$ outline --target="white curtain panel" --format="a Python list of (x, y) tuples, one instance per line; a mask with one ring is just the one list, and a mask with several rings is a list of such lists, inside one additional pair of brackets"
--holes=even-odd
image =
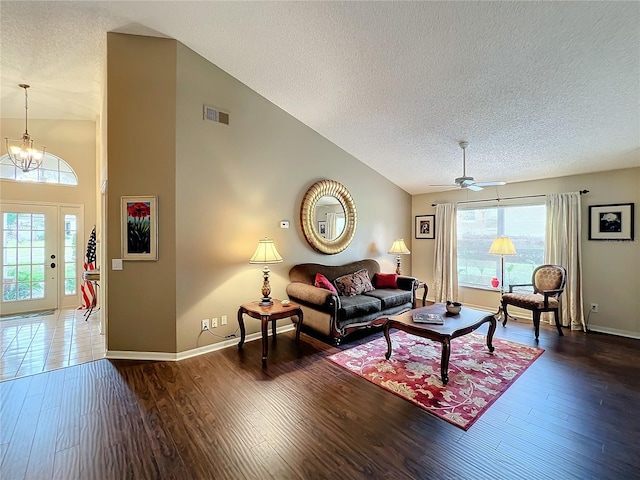
[(326, 214), (326, 230), (325, 235), (327, 240), (334, 240), (337, 236), (337, 214), (331, 212)]
[[(553, 194), (546, 195), (547, 218), (546, 233), (545, 263), (564, 266), (567, 271), (567, 280), (565, 289), (561, 297), (561, 323), (565, 326), (570, 326), (572, 330), (581, 330), (586, 331), (583, 308), (582, 278), (581, 239), (581, 195), (577, 192)], [(552, 314), (547, 313), (542, 315), (542, 320), (554, 323)]]
[(457, 233), (456, 222), (457, 208), (455, 204), (439, 204), (436, 206), (435, 229), (434, 272), (434, 296), (436, 302), (443, 302), (449, 300), (458, 301), (457, 251)]

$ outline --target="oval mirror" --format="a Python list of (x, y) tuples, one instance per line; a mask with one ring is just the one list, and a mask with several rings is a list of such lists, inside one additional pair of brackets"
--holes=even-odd
[(324, 180), (316, 183), (309, 188), (302, 201), (301, 214), (301, 223), (303, 232), (310, 246), (319, 252), (327, 254), (336, 254), (347, 248), (351, 242), (355, 234), (357, 214), (355, 204), (349, 192), (344, 185), (332, 180)]

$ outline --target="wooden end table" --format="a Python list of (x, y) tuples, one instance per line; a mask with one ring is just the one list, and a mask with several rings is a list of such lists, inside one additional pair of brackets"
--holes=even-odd
[(281, 300), (273, 299), (273, 305), (269, 306), (260, 306), (258, 301), (246, 303), (240, 306), (237, 316), (241, 334), (240, 341), (237, 348), (242, 349), (245, 339), (245, 329), (243, 315), (244, 313), (253, 318), (261, 320), (262, 342), (262, 365), (266, 365), (268, 349), (268, 322), (272, 320), (272, 332), (273, 340), (276, 341), (276, 320), (286, 318), (297, 315), (299, 320), (296, 327), (296, 342), (299, 342), (300, 332), (303, 320), (303, 312), (299, 305), (292, 303), (286, 305), (282, 305)]
[[(386, 355), (386, 360), (390, 358), (392, 351), (392, 346), (389, 333), (391, 328), (395, 328), (411, 334), (442, 343), (441, 368), (441, 378), (444, 385), (448, 384), (448, 370), (450, 355), (450, 340), (472, 332), (485, 323), (490, 323), (487, 338), (487, 346), (490, 352), (495, 351), (492, 342), (497, 323), (495, 316), (491, 313), (465, 307), (456, 315), (452, 315), (447, 312), (444, 303), (437, 303), (432, 305), (411, 310), (402, 314), (388, 318), (384, 328), (384, 333), (388, 347)], [(445, 320), (444, 325), (413, 323), (413, 313), (429, 313), (440, 314)]]

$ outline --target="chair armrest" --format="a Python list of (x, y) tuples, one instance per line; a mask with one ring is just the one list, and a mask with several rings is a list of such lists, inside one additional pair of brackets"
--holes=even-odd
[(408, 276), (397, 276), (397, 285), (399, 289), (410, 291), (416, 289), (419, 282), (417, 278)]
[(543, 294), (544, 298), (544, 308), (548, 308), (548, 301), (549, 297), (559, 297), (559, 296), (563, 291), (563, 289), (555, 289), (553, 290), (545, 290), (541, 292)]
[(535, 286), (531, 283), (526, 283), (528, 284), (510, 284), (509, 287), (509, 293), (513, 293), (513, 287), (519, 287), (528, 286), (532, 287)]
[(328, 290), (304, 283), (300, 282), (293, 282), (286, 287), (286, 291), (289, 297), (302, 300), (307, 303), (320, 306), (339, 305), (339, 300), (337, 296)]

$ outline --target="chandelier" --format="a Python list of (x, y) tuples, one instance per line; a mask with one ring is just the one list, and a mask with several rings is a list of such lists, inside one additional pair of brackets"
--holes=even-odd
[(28, 101), (27, 90), (30, 86), (26, 84), (19, 84), (19, 87), (23, 88), (25, 92), (25, 131), (21, 139), (10, 139), (5, 136), (6, 147), (8, 155), (14, 165), (25, 173), (31, 171), (38, 169), (42, 164), (44, 158), (46, 147), (35, 144), (28, 132), (27, 123)]

